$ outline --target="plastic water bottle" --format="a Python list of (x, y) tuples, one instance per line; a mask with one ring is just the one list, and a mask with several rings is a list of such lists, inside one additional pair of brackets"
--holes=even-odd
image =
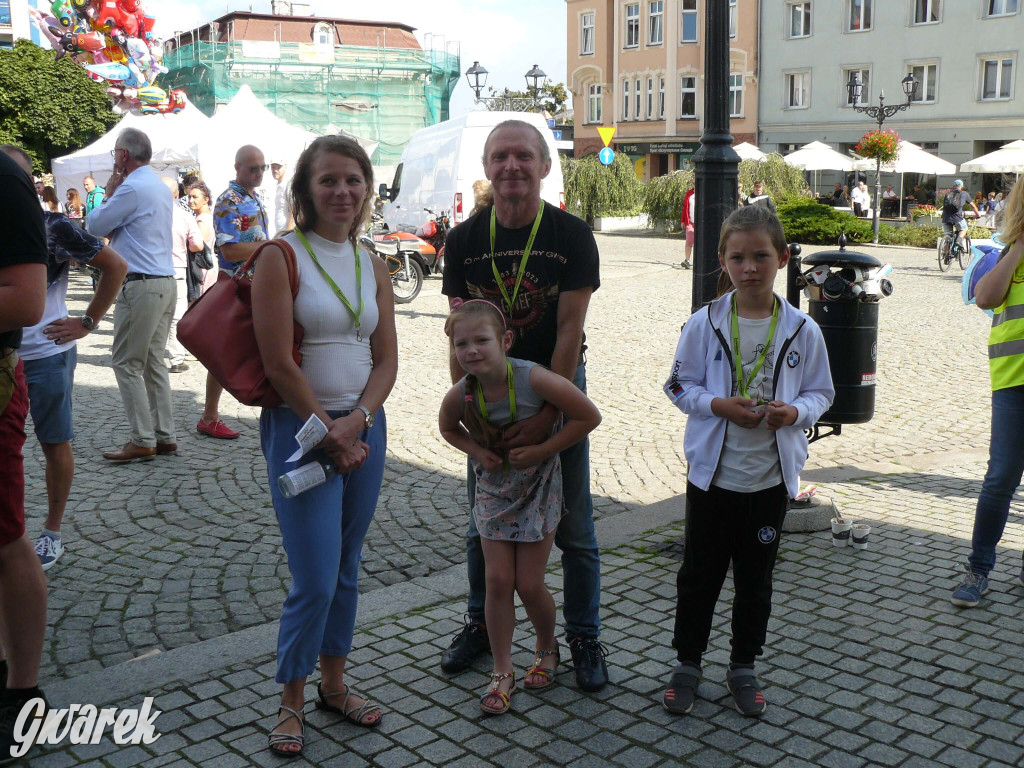
[(292, 498), (309, 490), (323, 484), (329, 479), (337, 475), (337, 470), (333, 462), (326, 460), (314, 460), (280, 476), (277, 481), (279, 489), (285, 498)]

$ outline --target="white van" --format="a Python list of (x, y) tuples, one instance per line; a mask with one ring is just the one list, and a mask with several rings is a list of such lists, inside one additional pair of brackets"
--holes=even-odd
[(541, 115), (533, 113), (475, 111), (417, 131), (411, 138), (403, 153), (390, 187), (380, 184), (380, 198), (386, 202), (383, 211), (384, 221), (392, 231), (420, 227), (432, 218), (425, 209), (448, 212), (453, 226), (465, 220), (474, 206), (473, 182), (485, 178), (482, 160), (485, 140), (495, 126), (509, 119), (521, 120), (536, 126), (544, 137), (552, 159), (551, 171), (541, 184), (541, 197), (553, 205), (564, 207), (563, 180), (554, 136)]

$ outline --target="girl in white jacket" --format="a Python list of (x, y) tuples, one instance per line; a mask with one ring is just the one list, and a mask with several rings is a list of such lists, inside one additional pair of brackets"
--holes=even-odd
[(662, 701), (668, 711), (684, 715), (691, 711), (701, 676), (701, 659), (707, 647), (716, 603), (731, 561), (734, 573), (731, 663), (725, 679), (740, 714), (759, 717), (767, 705), (754, 671), (754, 659), (762, 653), (771, 606), (772, 575), (788, 499), (797, 494), (798, 475), (808, 455), (804, 429), (812, 427), (829, 406), (834, 394), (823, 336), (812, 319), (774, 294), (773, 287), (777, 272), (787, 265), (790, 256), (780, 220), (765, 207), (751, 206), (738, 209), (722, 225), (718, 259), (735, 288), (692, 316), (682, 330), (671, 373), (664, 389), (671, 400), (688, 416), (684, 442), (688, 471), (684, 557), (677, 579), (677, 609), (673, 642), (679, 660)]

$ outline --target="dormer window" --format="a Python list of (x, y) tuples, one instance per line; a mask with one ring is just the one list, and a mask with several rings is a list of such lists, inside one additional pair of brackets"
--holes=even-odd
[(320, 22), (313, 26), (312, 37), (314, 44), (318, 46), (334, 47), (334, 32), (331, 24), (324, 22)]

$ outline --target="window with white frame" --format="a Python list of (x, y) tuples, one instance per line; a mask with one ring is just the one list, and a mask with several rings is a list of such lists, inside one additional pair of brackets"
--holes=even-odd
[(642, 100), (642, 82), (640, 78), (636, 78), (634, 82), (634, 115), (636, 120), (641, 120), (642, 118), (641, 106)]
[(680, 118), (696, 118), (696, 76), (692, 75), (682, 75), (680, 79)]
[(997, 100), (1008, 100), (1011, 96), (1011, 91), (1013, 68), (1014, 61), (1012, 56), (1006, 54), (992, 57), (985, 57), (980, 60), (980, 100), (984, 101)]
[(599, 84), (591, 84), (588, 88), (587, 113), (587, 123), (601, 123), (602, 119), (602, 86)]
[(908, 73), (913, 75), (918, 84), (915, 95), (912, 99), (913, 103), (932, 103), (936, 102), (937, 84), (937, 62), (925, 62), (923, 63), (909, 64), (907, 68)]
[(626, 48), (634, 48), (639, 46), (640, 32), (640, 3), (631, 3), (626, 5), (625, 10), (625, 39), (624, 44)]
[(647, 120), (654, 119), (654, 78), (649, 76), (646, 80), (646, 109), (645, 115)]
[(738, 13), (737, 6), (738, 0), (729, 0), (729, 35), (731, 39), (737, 36), (738, 21), (737, 14)]
[(630, 90), (630, 79), (625, 79), (622, 84), (622, 114), (621, 119), (627, 122), (630, 118), (631, 99)]
[(787, 9), (787, 16), (788, 20), (787, 31), (787, 36), (791, 39), (811, 36), (811, 2), (807, 1), (804, 2), (796, 2), (788, 4)]
[(595, 16), (594, 12), (588, 12), (580, 15), (580, 55), (594, 55), (595, 24)]
[(851, 77), (856, 76), (862, 86), (857, 104), (859, 106), (868, 104), (870, 99), (870, 68), (866, 67), (852, 67), (843, 69), (843, 79), (841, 85), (843, 96), (843, 104), (848, 107), (853, 106), (847, 85), (850, 81)]
[(1017, 13), (1019, 8), (1019, 4), (1018, 0), (985, 0), (985, 17), (995, 17), (1013, 15)]
[(871, 30), (872, 24), (873, 0), (845, 0), (847, 7), (847, 31), (851, 32)]
[(809, 91), (810, 73), (807, 69), (803, 71), (784, 73), (785, 85), (785, 107), (788, 109), (803, 109), (809, 107)]
[(914, 14), (913, 23), (916, 25), (936, 23), (940, 21), (940, 0), (914, 0)]
[(680, 40), (684, 43), (694, 43), (698, 42), (698, 15), (697, 0), (682, 0), (681, 5), (681, 33)]
[(658, 84), (658, 110), (657, 115), (658, 119), (664, 119), (665, 115), (665, 77), (659, 77)]
[(659, 45), (663, 44), (664, 32), (663, 22), (664, 18), (664, 0), (650, 0), (649, 6), (648, 45)]
[(324, 22), (320, 22), (315, 25), (313, 33), (313, 38), (316, 45), (322, 47), (333, 47), (333, 30), (330, 24)]
[(729, 95), (730, 117), (743, 117), (743, 74), (730, 74), (729, 79)]

